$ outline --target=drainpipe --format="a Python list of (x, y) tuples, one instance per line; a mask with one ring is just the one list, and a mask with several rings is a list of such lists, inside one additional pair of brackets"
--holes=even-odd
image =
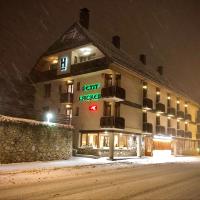
[[(114, 132), (110, 132), (109, 137), (109, 156), (110, 160), (113, 160), (114, 158)], [(115, 101), (112, 101), (111, 104), (111, 116), (115, 117)], [(115, 86), (116, 84), (116, 74), (113, 70), (112, 75), (112, 85)]]

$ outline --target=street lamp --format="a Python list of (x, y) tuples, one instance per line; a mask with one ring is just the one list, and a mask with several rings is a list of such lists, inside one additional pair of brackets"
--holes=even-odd
[(46, 115), (47, 123), (51, 123), (50, 122), (53, 117), (53, 114), (50, 112), (49, 111)]

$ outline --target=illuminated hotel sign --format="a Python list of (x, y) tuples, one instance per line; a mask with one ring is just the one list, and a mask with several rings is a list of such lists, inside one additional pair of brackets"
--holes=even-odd
[(68, 57), (61, 57), (60, 60), (60, 70), (63, 71), (67, 71), (68, 67)]
[(95, 90), (99, 88), (100, 88), (100, 83), (96, 83), (94, 84), (84, 85), (82, 88), (83, 91), (86, 91)]
[[(79, 98), (80, 101), (92, 101), (99, 100), (101, 97), (101, 93), (92, 93), (88, 94), (80, 95)], [(85, 92), (93, 90), (96, 90), (100, 88), (101, 84), (100, 83), (97, 83), (93, 84), (87, 84), (82, 87), (82, 90)]]
[(99, 100), (101, 98), (101, 94), (100, 93), (97, 93), (93, 94), (81, 95), (79, 98), (80, 101), (86, 101), (95, 100)]

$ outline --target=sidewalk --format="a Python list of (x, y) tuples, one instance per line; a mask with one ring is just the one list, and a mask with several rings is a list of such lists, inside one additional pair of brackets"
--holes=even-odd
[(170, 156), (165, 158), (157, 157), (144, 157), (140, 158), (136, 157), (122, 158), (118, 158), (114, 161), (108, 160), (108, 158), (102, 157), (97, 159), (81, 157), (72, 157), (71, 159), (67, 160), (48, 161), (44, 162), (39, 161), (35, 162), (18, 163), (6, 164), (0, 164), (0, 174), (11, 173), (15, 173), (23, 171), (35, 171), (47, 169), (65, 168), (68, 167), (76, 167), (92, 165), (114, 164), (125, 164), (142, 165), (151, 164), (172, 163), (200, 162), (200, 156), (196, 157), (176, 157)]

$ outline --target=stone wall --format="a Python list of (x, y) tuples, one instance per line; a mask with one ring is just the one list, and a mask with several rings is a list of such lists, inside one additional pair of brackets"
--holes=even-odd
[(73, 130), (72, 127), (64, 125), (54, 124), (49, 125), (38, 121), (7, 117), (0, 115), (0, 163), (28, 162), (31, 161), (43, 161), (65, 159), (69, 159), (72, 154), (72, 134)]

